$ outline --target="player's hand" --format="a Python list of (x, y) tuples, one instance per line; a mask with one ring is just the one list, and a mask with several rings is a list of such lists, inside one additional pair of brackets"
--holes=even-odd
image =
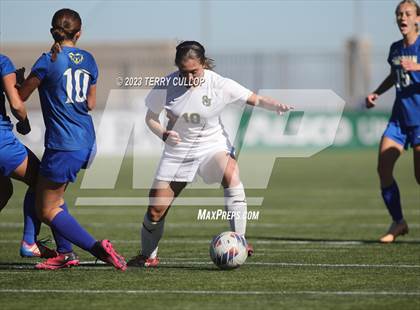
[(365, 100), (366, 108), (370, 109), (376, 106), (376, 102), (375, 102), (379, 97), (379, 95), (375, 93), (372, 93), (367, 96)]
[(31, 130), (30, 124), (28, 119), (27, 117), (24, 121), (20, 121), (16, 124), (16, 128), (17, 132), (23, 135), (24, 135), (28, 134)]
[(168, 131), (166, 131), (163, 133), (162, 140), (166, 143), (171, 146), (174, 146), (181, 142), (181, 139), (179, 135), (176, 131), (170, 130)]
[(279, 115), (283, 115), (284, 113), (294, 109), (294, 107), (292, 106), (280, 103), (277, 103), (276, 108), (276, 113)]
[(19, 87), (24, 83), (25, 79), (24, 72), (25, 74), (25, 69), (23, 66), (15, 71), (16, 75), (16, 86)]
[(409, 59), (402, 59), (401, 61), (401, 65), (404, 70), (407, 71), (415, 71), (419, 70), (418, 65), (418, 64)]

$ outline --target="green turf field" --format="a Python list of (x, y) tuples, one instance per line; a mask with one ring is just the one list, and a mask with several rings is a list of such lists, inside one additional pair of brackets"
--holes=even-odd
[[(130, 269), (123, 273), (103, 265), (93, 265), (93, 258), (81, 250), (77, 250), (85, 264), (76, 268), (51, 272), (32, 270), (35, 259), (21, 259), (18, 255), (22, 226), (21, 202), (24, 188), (16, 186), (14, 196), (0, 218), (0, 309), (140, 309), (213, 309), (217, 307), (234, 309), (420, 309), (420, 190), (414, 179), (412, 155), (407, 153), (398, 163), (396, 175), (400, 185), (405, 215), (412, 231), (393, 245), (380, 245), (375, 241), (387, 228), (389, 219), (380, 199), (376, 174), (376, 151), (325, 151), (309, 159), (278, 159), (267, 191), (253, 190), (246, 192), (250, 196), (265, 196), (263, 207), (250, 207), (249, 210), (260, 210), (260, 220), (249, 222), (248, 241), (254, 244), (256, 253), (241, 268), (231, 271), (220, 271), (209, 261), (208, 246), (212, 236), (229, 228), (224, 221), (197, 221), (198, 206), (175, 206), (169, 214), (164, 236), (160, 248), (161, 266), (155, 270)], [(76, 196), (143, 196), (145, 192), (130, 189), (131, 171), (129, 162), (121, 172), (117, 189), (112, 191), (100, 190), (78, 190), (78, 184), (71, 186), (67, 194), (71, 212), (98, 238), (110, 238), (118, 250), (127, 257), (134, 255), (139, 247), (139, 227), (146, 207), (101, 207), (97, 206), (81, 207), (71, 206)], [(186, 191), (184, 196), (203, 195), (203, 191)], [(211, 195), (221, 195), (222, 191), (212, 190)], [(47, 229), (43, 229), (41, 237), (49, 234)]]

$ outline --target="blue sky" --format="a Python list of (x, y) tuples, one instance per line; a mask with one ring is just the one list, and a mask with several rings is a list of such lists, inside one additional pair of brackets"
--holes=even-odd
[[(215, 51), (293, 51), (297, 49), (320, 50), (335, 50), (342, 49), (346, 40), (356, 32), (360, 35), (370, 39), (374, 49), (387, 49), (393, 41), (401, 38), (395, 23), (394, 10), (399, 1), (390, 0), (306, 0), (288, 1), (284, 0), (258, 1), (123, 1), (15, 1), (0, 0), (0, 43), (5, 44), (11, 42), (50, 42), (51, 38), (49, 32), (51, 17), (58, 8), (69, 7), (76, 10), (82, 15), (84, 30), (82, 39), (83, 43), (123, 41), (166, 40), (175, 40), (196, 39), (204, 42), (208, 49)], [(355, 7), (360, 18), (355, 22)]]

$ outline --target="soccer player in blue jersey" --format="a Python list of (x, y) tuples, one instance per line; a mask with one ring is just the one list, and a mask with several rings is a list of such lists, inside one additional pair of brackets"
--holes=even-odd
[(70, 9), (61, 9), (53, 15), (51, 33), (55, 42), (52, 52), (43, 54), (35, 63), (30, 74), (18, 91), (22, 99), (26, 100), (34, 90), (38, 88), (44, 121), (46, 127), (45, 138), (45, 151), (41, 161), (36, 191), (36, 205), (39, 218), (53, 229), (59, 236), (55, 236), (59, 255), (36, 265), (36, 269), (56, 269), (77, 265), (79, 261), (72, 248), (72, 243), (89, 252), (96, 257), (122, 270), (126, 269), (125, 259), (115, 251), (108, 240), (96, 241), (76, 220), (69, 212), (64, 199), (64, 194), (69, 182), (74, 182), (79, 171), (87, 167), (95, 152), (95, 133), (92, 119), (89, 113), (96, 106), (96, 84), (98, 76), (98, 69), (94, 58), (90, 53), (75, 46), (77, 41), (81, 35), (81, 19), (78, 13)]
[(419, 34), (420, 8), (415, 0), (404, 0), (399, 3), (396, 9), (396, 20), (403, 39), (391, 44), (388, 61), (391, 67), (391, 72), (374, 92), (368, 95), (366, 99), (367, 108), (374, 107), (379, 96), (395, 85), (396, 91), (396, 97), (389, 122), (381, 140), (379, 151), (378, 168), (382, 192), (382, 196), (393, 222), (385, 235), (380, 238), (380, 242), (387, 243), (394, 242), (398, 236), (408, 233), (408, 226), (403, 216), (398, 185), (393, 176), (394, 165), (399, 157), (409, 145), (413, 148), (415, 176), (418, 184), (420, 184), (420, 62), (420, 38)]
[(43, 242), (37, 239), (40, 229), (41, 223), (36, 215), (35, 208), (35, 185), (38, 172), (39, 162), (38, 158), (14, 136), (12, 131), (13, 127), (10, 118), (6, 115), (5, 98), (5, 94), (9, 102), (12, 113), (18, 120), (16, 128), (19, 133), (26, 135), (31, 130), (25, 107), (15, 87), (16, 83), (16, 78), (15, 67), (11, 61), (7, 56), (0, 54), (0, 75), (1, 79), (0, 86), (0, 210), (4, 208), (9, 200), (13, 193), (13, 187), (11, 178), (21, 181), (28, 185), (28, 189), (25, 195), (23, 211), (24, 215), (24, 231), (19, 254), (23, 257), (41, 257), (48, 258), (56, 256), (56, 252), (46, 247)]

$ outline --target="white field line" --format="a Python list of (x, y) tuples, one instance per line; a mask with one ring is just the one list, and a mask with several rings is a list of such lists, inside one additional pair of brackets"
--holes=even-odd
[[(361, 241), (322, 241), (300, 240), (256, 240), (251, 243), (256, 244), (319, 244), (342, 245), (362, 245), (365, 244)], [(190, 240), (181, 238), (179, 239), (172, 238), (174, 239), (164, 239), (160, 241), (160, 243), (181, 244), (209, 244), (211, 240), (204, 239)], [(112, 242), (118, 244), (139, 244), (141, 240), (111, 240)], [(20, 243), (22, 240), (0, 240), (0, 243), (6, 244), (13, 243)]]
[(165, 294), (188, 295), (318, 295), (329, 296), (327, 295), (336, 296), (336, 295), (343, 296), (375, 296), (379, 295), (384, 296), (420, 296), (420, 291), (308, 291), (310, 290), (302, 291), (238, 291), (216, 290), (91, 290), (79, 289), (75, 290), (69, 289), (0, 289), (0, 293), (29, 293), (38, 294), (42, 293), (47, 294), (47, 293), (70, 294), (89, 294), (93, 295), (104, 294), (118, 294), (133, 295), (156, 294), (161, 295)]
[[(248, 221), (247, 225), (248, 227), (259, 228), (307, 228), (334, 227), (342, 227), (348, 225), (344, 223), (327, 224), (305, 223), (290, 223), (286, 224), (278, 223), (261, 223)], [(206, 224), (212, 227), (224, 228), (228, 228), (225, 220), (217, 220), (212, 221), (202, 221), (190, 223), (184, 223), (180, 222), (176, 223), (165, 223), (165, 228), (201, 228)], [(141, 224), (140, 220), (139, 222), (119, 223), (92, 222), (84, 223), (85, 227), (108, 228), (139, 228)], [(387, 228), (389, 224), (379, 224), (375, 223), (371, 224), (365, 223), (361, 223), (357, 224), (351, 224), (351, 227), (364, 228)], [(0, 222), (0, 228), (23, 228), (23, 222)], [(409, 223), (409, 228), (420, 228), (420, 223)], [(219, 222), (223, 221), (223, 223)]]
[[(257, 244), (276, 245), (280, 244), (303, 245), (307, 244), (316, 245), (344, 246), (349, 246), (366, 245), (366, 243), (362, 241), (351, 241), (345, 240), (341, 241), (317, 240), (253, 240), (251, 244)], [(169, 239), (164, 239), (160, 241), (160, 243), (167, 244), (204, 244), (208, 245), (212, 238), (206, 239), (202, 239), (190, 240), (182, 238), (173, 238)], [(134, 239), (136, 240), (110, 240), (116, 244), (140, 244), (140, 240)], [(19, 244), (22, 240), (12, 239), (0, 240), (0, 244), (8, 244), (15, 243)], [(371, 245), (384, 246), (378, 243), (377, 244), (373, 243), (368, 245), (373, 246)]]
[[(247, 262), (246, 265), (253, 266), (266, 266), (289, 267), (298, 267), (321, 268), (366, 268), (409, 269), (420, 269), (420, 265), (398, 264), (335, 264), (313, 263), (299, 263), (265, 262)], [(175, 260), (170, 259), (161, 261), (159, 265), (174, 266), (211, 266), (214, 264), (210, 261), (204, 261), (200, 257), (198, 261), (194, 261), (189, 258), (181, 259), (183, 258), (179, 258)], [(81, 267), (79, 268), (96, 270), (99, 268), (107, 268), (111, 269), (113, 268), (104, 264), (106, 263), (91, 261), (80, 261)], [(34, 267), (30, 265), (21, 265), (18, 264), (14, 265), (7, 265), (8, 268), (15, 269), (20, 269), (24, 270), (33, 269)]]

